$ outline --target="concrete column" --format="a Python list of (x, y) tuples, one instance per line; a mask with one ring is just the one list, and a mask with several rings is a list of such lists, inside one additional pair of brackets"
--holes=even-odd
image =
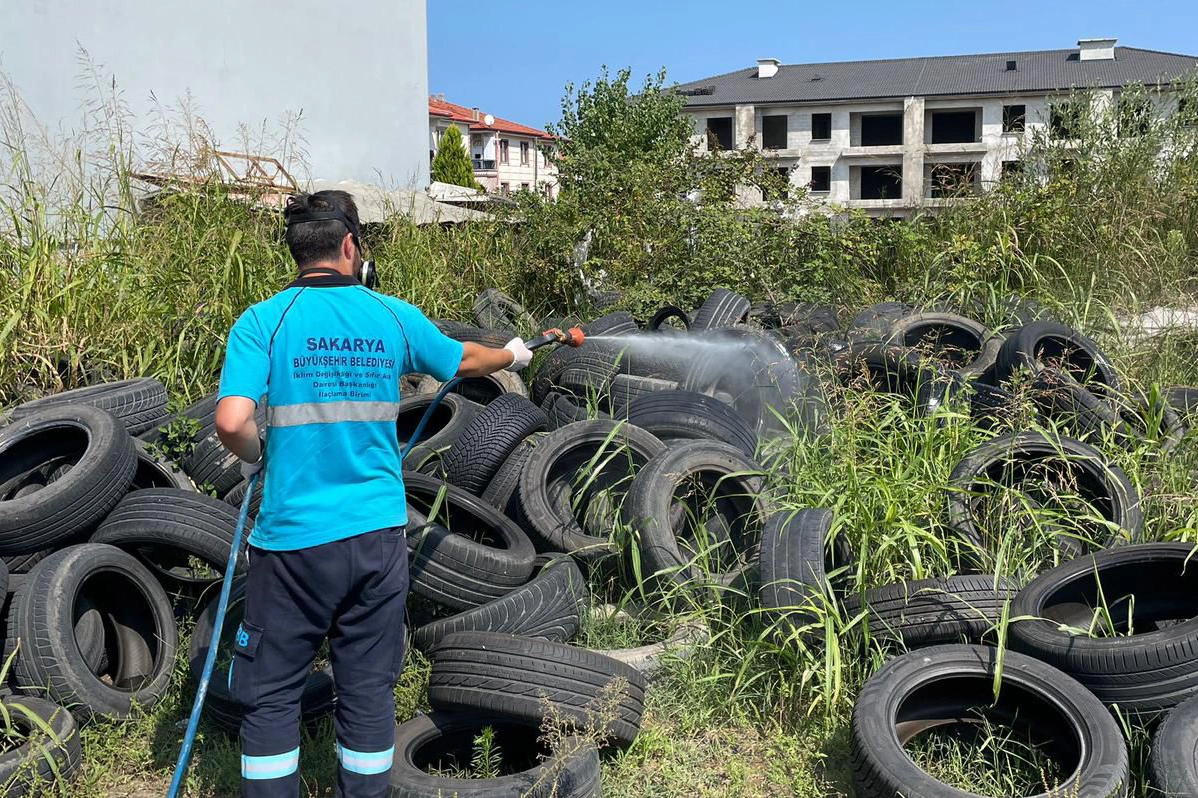
[(904, 204), (910, 206), (918, 204), (922, 200), (923, 190), (925, 139), (925, 102), (923, 97), (907, 97), (904, 102), (903, 140), (904, 144), (903, 165), (903, 196)]
[(758, 149), (760, 149), (761, 142), (755, 137), (756, 131), (756, 122), (755, 105), (738, 105), (736, 109), (734, 123), (734, 148), (738, 149), (747, 145), (752, 137)]

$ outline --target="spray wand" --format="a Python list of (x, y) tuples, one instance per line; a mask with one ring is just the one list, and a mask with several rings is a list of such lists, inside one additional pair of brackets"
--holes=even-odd
[[(227, 609), (236, 563), (252, 496), (262, 472), (257, 472), (250, 477), (242, 504), (232, 540), (229, 558), (224, 574), (208, 650), (203, 669), (167, 798), (177, 798), (189, 761), (204, 703), (215, 663), (218, 645)], [(585, 342), (585, 336), (580, 328), (576, 327), (563, 331), (554, 327), (524, 342), (528, 349), (535, 350), (551, 344), (579, 347)], [(445, 383), (431, 401), (402, 451), (400, 456), (401, 462), (420, 438), (430, 418), (443, 399), (462, 380), (459, 376)]]

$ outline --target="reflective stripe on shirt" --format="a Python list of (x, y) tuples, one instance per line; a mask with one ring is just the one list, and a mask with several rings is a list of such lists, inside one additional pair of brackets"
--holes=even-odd
[(399, 403), (395, 402), (350, 401), (306, 403), (279, 406), (269, 405), (267, 413), (269, 427), (288, 427), (312, 424), (320, 424), (344, 422), (372, 422), (393, 421), (397, 420)]

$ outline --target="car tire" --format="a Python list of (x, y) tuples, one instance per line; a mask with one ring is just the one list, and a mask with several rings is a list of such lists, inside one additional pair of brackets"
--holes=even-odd
[[(576, 737), (566, 738), (557, 752), (541, 751), (540, 725), (499, 714), (478, 712), (433, 712), (419, 715), (397, 726), (395, 734), (395, 757), (389, 776), (389, 797), (394, 798), (568, 798), (598, 798), (601, 793), (600, 759), (595, 745)], [(487, 726), (495, 732), (495, 741), (499, 749), (528, 764), (526, 769), (492, 778), (461, 778), (430, 773), (430, 765), (443, 767), (469, 762), (474, 752), (474, 742)]]
[[(132, 556), (111, 545), (87, 543), (63, 549), (37, 564), (13, 596), (9, 612), (9, 644), (22, 643), (13, 670), (18, 685), (27, 690), (47, 690), (49, 697), (86, 721), (96, 717), (124, 719), (136, 710), (151, 707), (164, 697), (171, 684), (178, 638), (173, 609), (167, 596), (152, 574)], [(80, 652), (74, 633), (74, 614), (77, 596), (86, 595), (105, 617), (108, 671), (103, 678), (94, 674)]]
[(584, 578), (572, 558), (567, 555), (549, 556), (527, 582), (498, 599), (452, 616), (431, 621), (415, 628), (412, 634), (412, 646), (421, 651), (428, 651), (450, 634), (461, 631), (486, 631), (568, 643), (578, 631), (581, 613), (587, 605), (588, 592)]
[(459, 632), (447, 636), (428, 653), (433, 663), (429, 678), (428, 701), (434, 709), (449, 711), (485, 711), (540, 724), (545, 716), (544, 700), (552, 703), (565, 719), (584, 725), (596, 723), (596, 708), (613, 682), (623, 681), (625, 688), (617, 703), (617, 710), (604, 728), (591, 730), (623, 746), (631, 745), (640, 728), (646, 684), (644, 677), (632, 667), (587, 650), (555, 642), (486, 632)]
[(0, 485), (56, 459), (69, 459), (74, 466), (59, 478), (36, 492), (22, 497), (0, 502), (0, 555), (30, 554), (86, 533), (106, 515), (128, 489), (134, 475), (137, 461), (132, 440), (118, 420), (106, 411), (85, 405), (64, 405), (29, 415), (0, 430)]
[(971, 798), (974, 793), (948, 786), (920, 768), (905, 750), (905, 743), (926, 729), (958, 722), (978, 711), (1006, 723), (1018, 722), (1045, 739), (1045, 745), (1061, 746), (1057, 754), (1077, 761), (1075, 769), (1064, 780), (1061, 792), (1079, 798), (1125, 798), (1130, 780), (1127, 744), (1114, 718), (1083, 686), (1051, 666), (1015, 652), (1000, 653), (997, 649), (980, 646), (949, 645), (923, 649), (891, 659), (865, 683), (857, 699), (850, 730), (850, 756), (854, 790), (857, 798), (893, 798), (907, 795), (922, 798)]
[[(1017, 593), (1011, 611), (1010, 641), (1012, 647), (1057, 667), (1086, 686), (1105, 704), (1116, 705), (1127, 714), (1149, 719), (1198, 694), (1198, 580), (1193, 561), (1195, 547), (1188, 543), (1150, 543), (1096, 552), (1043, 572)], [(1109, 617), (1114, 636), (1090, 637), (1084, 632)]]

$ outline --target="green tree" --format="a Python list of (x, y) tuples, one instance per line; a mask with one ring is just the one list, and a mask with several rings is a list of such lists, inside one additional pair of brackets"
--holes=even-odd
[(647, 77), (639, 90), (629, 91), (630, 70), (623, 69), (611, 76), (605, 68), (596, 80), (566, 88), (559, 122), (548, 127), (558, 139), (558, 151), (553, 155), (562, 191), (556, 202), (531, 201), (521, 210), (529, 250), (541, 256), (543, 266), (531, 280), (552, 282), (543, 293), (577, 295), (568, 281), (581, 281), (623, 291), (625, 305), (643, 311), (667, 301), (698, 302), (716, 285), (743, 286), (760, 272), (759, 264), (770, 259), (754, 254), (763, 247), (761, 218), (778, 219), (777, 209), (748, 209), (743, 200), (751, 196), (783, 197), (783, 179), (750, 141), (741, 149), (714, 154), (698, 150), (693, 120), (684, 114), (685, 98), (666, 83), (665, 71)]
[(432, 161), (431, 168), (432, 180), (476, 189), (482, 188), (474, 179), (473, 166), (464, 146), (460, 129), (455, 125), (451, 125), (441, 136), (437, 152)]

